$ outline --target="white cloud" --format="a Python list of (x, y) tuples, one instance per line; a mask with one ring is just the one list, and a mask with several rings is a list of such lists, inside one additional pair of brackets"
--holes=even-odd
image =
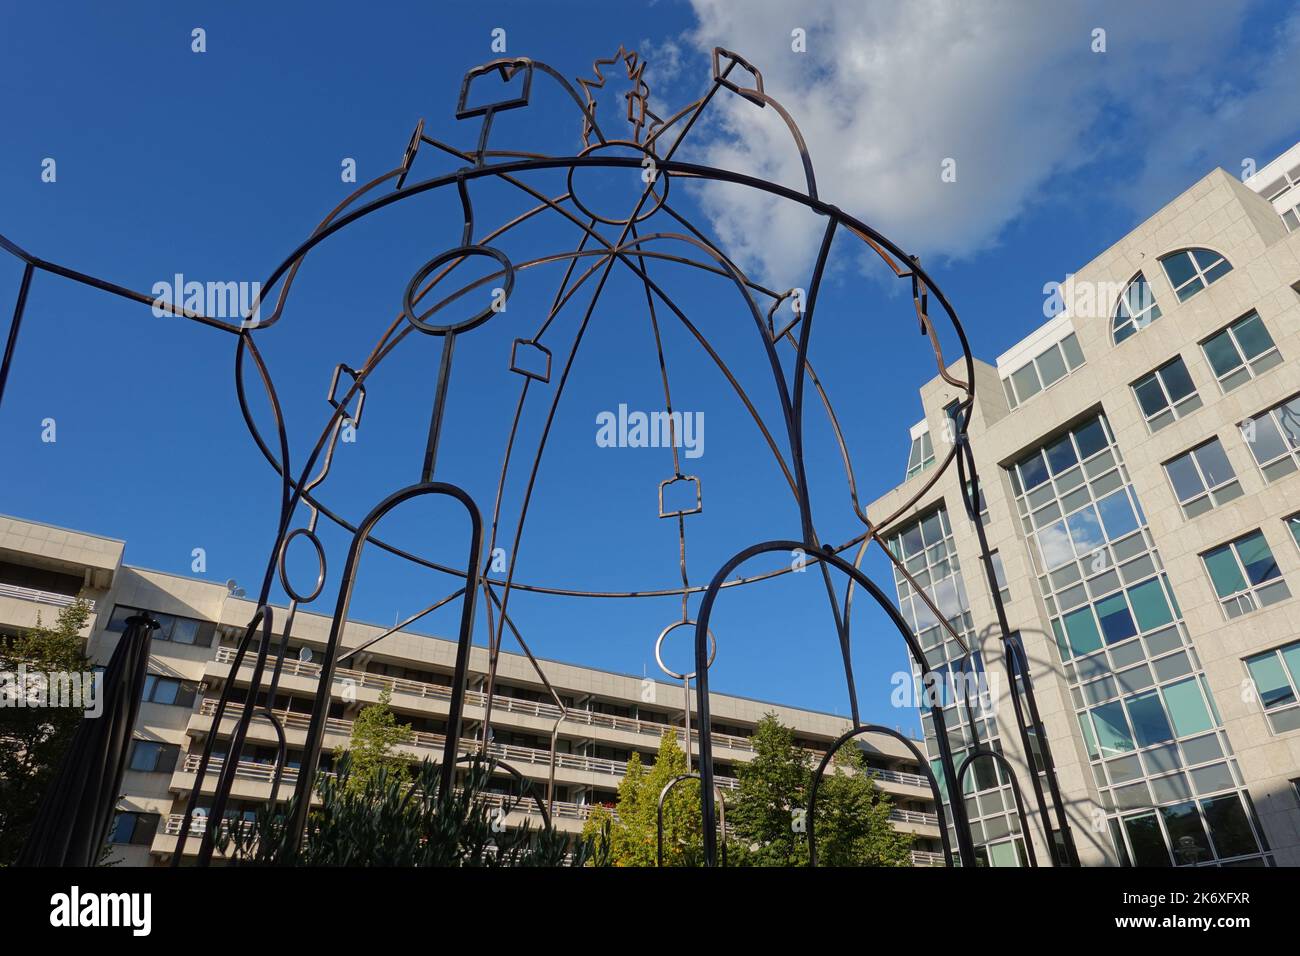
[[(699, 23), (689, 39), (702, 54), (719, 44), (747, 58), (763, 73), (766, 90), (790, 110), (808, 142), (822, 198), (850, 211), (923, 257), (970, 255), (995, 245), (1002, 230), (1051, 186), (1059, 196), (1060, 177), (1097, 157), (1116, 159), (1132, 185), (1116, 187), (1133, 202), (1150, 201), (1139, 189), (1182, 188), (1227, 147), (1249, 156), (1247, 140), (1274, 140), (1299, 113), (1300, 84), (1294, 83), (1300, 28), (1264, 40), (1279, 58), (1267, 75), (1268, 56), (1234, 64), (1247, 0), (1109, 2), (1073, 5), (988, 0), (980, 3), (911, 0), (907, 3), (767, 0), (692, 0)], [(780, 284), (793, 284), (814, 255), (820, 226), (797, 209), (745, 190), (707, 188), (702, 199), (723, 244), (747, 267)], [(702, 157), (705, 161), (802, 187), (802, 168), (797, 151), (777, 117), (733, 95), (718, 96)], [(807, 54), (791, 52), (791, 29), (807, 30)], [(1235, 64), (1238, 84), (1211, 86), (1205, 76), (1222, 76)], [(1092, 53), (1093, 28), (1106, 29), (1107, 53)], [(941, 182), (941, 162), (956, 160), (957, 182)]]

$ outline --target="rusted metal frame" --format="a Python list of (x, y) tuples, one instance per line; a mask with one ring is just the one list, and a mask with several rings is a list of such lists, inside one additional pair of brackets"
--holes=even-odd
[[(697, 616), (696, 633), (697, 707), (703, 727), (710, 726), (710, 706), (708, 688), (708, 626), (721, 584), (733, 570), (752, 558), (762, 554), (810, 548), (811, 543), (788, 540), (773, 540), (753, 545), (737, 553), (717, 570), (703, 599)], [(964, 805), (957, 781), (942, 708), (931, 705), (930, 711), (935, 728), (941, 763), (948, 788), (954, 826), (963, 865), (975, 866), (974, 846)], [(886, 613), (902, 637), (914, 663), (923, 674), (930, 670), (925, 656), (910, 628), (898, 610), (871, 579), (845, 559), (829, 551), (815, 552), (809, 556), (833, 565), (836, 569), (856, 580)], [(712, 806), (705, 801), (703, 817), (704, 856), (706, 865), (715, 865), (717, 858)], [(700, 770), (702, 783), (706, 791), (714, 785), (711, 735), (701, 734)]]

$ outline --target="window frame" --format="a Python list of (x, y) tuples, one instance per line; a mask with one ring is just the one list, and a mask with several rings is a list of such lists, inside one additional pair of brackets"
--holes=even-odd
[[(1282, 410), (1294, 405), (1300, 408), (1300, 393), (1269, 407), (1238, 424), (1239, 431), (1265, 481), (1271, 483), (1295, 472), (1300, 465), (1300, 424), (1296, 425), (1294, 439), (1282, 417)], [(1266, 419), (1286, 447), (1283, 452), (1263, 461), (1259, 459), (1257, 436), (1259, 423)], [(1286, 467), (1277, 467), (1286, 461)]]
[[(1226, 620), (1233, 620), (1244, 615), (1273, 605), (1291, 597), (1291, 593), (1266, 537), (1261, 529), (1257, 528), (1199, 554)], [(1252, 582), (1250, 573), (1240, 551), (1243, 542), (1259, 537), (1269, 556), (1277, 573), (1257, 583)], [(1221, 595), (1209, 562), (1210, 556), (1222, 553), (1231, 555), (1236, 571), (1244, 586), (1226, 595)], [(1268, 601), (1258, 600), (1261, 593), (1273, 593), (1282, 592), (1282, 596)], [(1237, 608), (1236, 615), (1229, 610), (1230, 606)]]
[[(1227, 394), (1281, 364), (1283, 359), (1275, 339), (1257, 310), (1252, 310), (1203, 339), (1198, 344), (1206, 361), (1220, 388), (1222, 394)], [(1248, 359), (1236, 331), (1252, 320), (1256, 320), (1271, 344), (1267, 348)], [(1235, 351), (1239, 363), (1221, 375), (1215, 368), (1207, 347), (1210, 343), (1225, 338)], [(1230, 384), (1229, 381), (1244, 371), (1247, 375)]]
[[(1164, 271), (1165, 276), (1179, 303), (1184, 303), (1189, 300), (1233, 270), (1231, 262), (1221, 253), (1207, 247), (1182, 247), (1159, 257), (1159, 261)], [(1193, 275), (1177, 284), (1169, 272), (1168, 261), (1185, 254), (1192, 266)], [(1194, 253), (1198, 252), (1210, 253), (1218, 258), (1208, 266), (1203, 268)], [(1218, 269), (1221, 264), (1228, 267), (1212, 277), (1209, 275)], [(1192, 289), (1185, 296), (1181, 290)]]
[[(1048, 390), (1068, 378), (1088, 362), (1079, 343), (1075, 332), (1072, 330), (1028, 360), (1017, 367), (1001, 378), (1010, 409), (1014, 411), (1036, 396)], [(1040, 361), (1051, 352), (1056, 352), (1065, 370), (1063, 374), (1054, 379), (1048, 384), (1044, 384), (1044, 378), (1039, 365)], [(1014, 378), (1027, 368), (1032, 368), (1038, 388), (1029, 395), (1021, 397)], [(1071, 351), (1064, 345), (1067, 340), (1073, 340), (1074, 350), (1078, 356), (1078, 362), (1071, 364)]]
[[(1190, 520), (1241, 496), (1245, 492), (1219, 437), (1215, 435), (1210, 438), (1162, 463), (1161, 467), (1165, 474), (1168, 483), (1179, 505), (1185, 519)], [(1210, 484), (1197, 453), (1211, 445), (1218, 445), (1223, 458), (1227, 462), (1231, 477), (1215, 485)], [(1200, 493), (1186, 499), (1182, 499), (1169, 466), (1185, 458), (1189, 460), (1202, 486)], [(1188, 510), (1197, 503), (1209, 499), (1210, 507), (1192, 513)], [(1232, 496), (1220, 499), (1224, 491), (1235, 485), (1237, 490)]]
[[(1199, 390), (1181, 354), (1176, 354), (1172, 357), (1130, 383), (1130, 391), (1150, 433), (1154, 434), (1173, 422), (1183, 419), (1202, 407), (1204, 403), (1199, 394)], [(1161, 372), (1175, 364), (1180, 364), (1193, 390), (1174, 401), (1169, 387)], [(1152, 380), (1158, 385), (1165, 400), (1165, 405), (1158, 411), (1148, 414), (1142, 402), (1137, 388), (1148, 380)]]
[[(1292, 649), (1296, 650), (1297, 660), (1300, 661), (1300, 641), (1291, 641), (1241, 659), (1247, 677), (1255, 691), (1260, 708), (1273, 734), (1279, 734), (1300, 732), (1300, 709), (1300, 667), (1294, 672), (1284, 652)], [(1288, 683), (1292, 698), (1286, 702), (1273, 705), (1266, 705), (1250, 665), (1252, 661), (1262, 660), (1270, 657), (1276, 660)], [(1295, 721), (1293, 726), (1279, 727), (1274, 719), (1280, 714), (1289, 714)]]
[[(107, 842), (112, 845), (125, 846), (150, 846), (157, 833), (158, 827), (161, 821), (161, 814), (147, 811), (123, 810), (116, 810), (109, 829)], [(117, 840), (120, 821), (125, 817), (133, 818), (131, 832), (126, 840)], [(141, 826), (152, 824), (147, 839), (142, 839), (142, 834)]]
[[(1118, 299), (1112, 312), (1111, 335), (1113, 344), (1118, 345), (1144, 329), (1162, 317), (1161, 309), (1143, 270), (1139, 270), (1126, 284)], [(1150, 304), (1136, 313), (1132, 313), (1132, 304), (1129, 300), (1129, 290), (1140, 282), (1145, 289)], [(1130, 310), (1121, 323), (1120, 309)], [(1129, 329), (1121, 337), (1120, 329)]]

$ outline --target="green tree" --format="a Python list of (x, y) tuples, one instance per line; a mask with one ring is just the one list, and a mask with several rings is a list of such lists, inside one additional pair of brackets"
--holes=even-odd
[[(686, 756), (679, 744), (676, 731), (666, 731), (662, 737), (654, 764), (647, 769), (635, 752), (628, 761), (626, 774), (620, 784), (616, 814), (604, 808), (595, 809), (584, 826), (583, 839), (595, 841), (608, 826), (609, 838), (608, 862), (615, 866), (655, 866), (657, 854), (657, 812), (660, 793), (669, 782), (686, 771)], [(701, 854), (699, 784), (692, 781), (683, 781), (674, 788), (664, 803), (664, 866), (689, 865), (698, 861)]]
[[(728, 811), (728, 828), (734, 841), (732, 852), (739, 864), (761, 866), (805, 866), (809, 863), (806, 810), (815, 769), (811, 754), (796, 746), (793, 730), (781, 723), (774, 713), (762, 717), (753, 734), (754, 758), (737, 766), (739, 789)], [(889, 820), (892, 800), (875, 786), (862, 751), (851, 743), (842, 747), (819, 786), (816, 813), (819, 866), (909, 866), (911, 835), (896, 832)]]
[(810, 754), (795, 745), (793, 729), (782, 724), (774, 714), (769, 713), (759, 721), (751, 738), (755, 753), (753, 759), (738, 765), (736, 771), (739, 787), (733, 804), (728, 806), (727, 825), (738, 846), (739, 863), (760, 866), (802, 866), (808, 863), (808, 849), (804, 826), (804, 814), (813, 771)]
[(349, 746), (334, 748), (334, 758), (337, 765), (346, 752), (349, 756), (350, 771), (346, 781), (347, 794), (355, 796), (363, 794), (383, 769), (389, 781), (400, 788), (411, 780), (409, 758), (394, 749), (412, 740), (412, 729), (409, 724), (399, 724), (391, 708), (391, 692), (384, 688), (378, 702), (363, 708), (354, 722)]
[[(0, 707), (0, 865), (11, 865), (24, 844), (42, 796), (50, 784), (84, 713), (78, 708), (23, 707)], [(38, 615), (36, 626), (24, 633), (0, 643), (0, 672), (15, 675), (22, 664), (31, 673), (87, 673), (93, 668), (86, 655), (81, 632), (89, 618), (90, 606), (82, 600), (60, 610), (53, 627), (45, 627)]]
[(911, 866), (911, 835), (895, 829), (889, 819), (893, 801), (874, 784), (864, 752), (850, 742), (839, 751), (833, 761), (834, 771), (825, 775), (819, 788), (816, 817), (818, 846), (818, 862), (819, 866), (866, 867)]

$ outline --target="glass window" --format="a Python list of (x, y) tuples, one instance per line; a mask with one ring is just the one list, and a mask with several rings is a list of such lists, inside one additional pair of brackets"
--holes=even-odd
[(1193, 736), (1213, 728), (1213, 723), (1205, 706), (1197, 680), (1192, 677), (1177, 683), (1165, 686), (1161, 691), (1175, 730), (1179, 737)]
[(1177, 865), (1190, 865), (1212, 861), (1214, 857), (1196, 803), (1189, 801), (1161, 808), (1160, 813), (1167, 831)]
[(1241, 496), (1242, 489), (1219, 440), (1215, 438), (1163, 464), (1185, 517), (1192, 518)]
[(1128, 699), (1128, 711), (1138, 745), (1144, 747), (1166, 742), (1173, 739), (1173, 734), (1158, 695), (1155, 691), (1150, 691)]
[(908, 466), (906, 475), (909, 479), (932, 465), (935, 459), (931, 437), (928, 430), (921, 433), (917, 438), (913, 439), (909, 453)]
[(1035, 358), (1011, 372), (1002, 382), (1011, 408), (1015, 408), (1035, 395), (1055, 384), (1084, 363), (1084, 356), (1072, 331), (1060, 341), (1053, 344)]
[(1229, 262), (1219, 254), (1205, 248), (1184, 249), (1165, 256), (1160, 260), (1180, 302), (1190, 298), (1232, 270)]
[(1267, 480), (1272, 481), (1296, 470), (1297, 464), (1300, 460), (1300, 395), (1242, 422), (1240, 429), (1243, 438)]
[(1143, 273), (1139, 272), (1130, 282), (1121, 296), (1112, 319), (1112, 329), (1113, 341), (1117, 344), (1161, 317), (1161, 313)]
[(1132, 849), (1134, 865), (1138, 867), (1167, 867), (1172, 864), (1155, 813), (1150, 812), (1125, 818), (1123, 822), (1125, 831)]
[(1153, 579), (1129, 589), (1127, 593), (1137, 618), (1139, 628), (1144, 632), (1163, 626), (1174, 619), (1159, 580)]
[(995, 550), (990, 553), (995, 579), (1001, 597), (1004, 602), (1010, 600), (1010, 594), (1007, 584), (1006, 575), (1002, 559), (999, 551)]
[(1181, 356), (1176, 357), (1135, 382), (1131, 386), (1149, 429), (1154, 432), (1198, 409), (1202, 404)]
[(1239, 796), (1235, 794), (1229, 794), (1200, 802), (1219, 859), (1258, 853), (1259, 847)]
[(1090, 607), (1085, 607), (1067, 614), (1063, 618), (1069, 644), (1074, 656), (1085, 655), (1102, 647), (1100, 635)]
[(1121, 489), (1099, 500), (1098, 504), (1108, 540), (1113, 541), (1123, 537), (1139, 528), (1139, 522), (1125, 491)]
[(1206, 357), (1223, 391), (1228, 392), (1280, 363), (1281, 357), (1267, 329), (1257, 313), (1251, 312), (1201, 343)]
[(1289, 591), (1270, 549), (1262, 533), (1257, 530), (1205, 553), (1202, 557), (1225, 614), (1230, 619), (1290, 597)]
[(1114, 756), (1132, 751), (1134, 746), (1121, 703), (1116, 701), (1091, 709), (1098, 747), (1103, 758)]
[(1117, 643), (1135, 635), (1137, 630), (1124, 598), (1120, 593), (1101, 600), (1096, 606), (1098, 618), (1107, 644)]
[(1247, 658), (1245, 663), (1256, 690), (1260, 703), (1273, 730), (1279, 733), (1300, 729), (1300, 641)]

